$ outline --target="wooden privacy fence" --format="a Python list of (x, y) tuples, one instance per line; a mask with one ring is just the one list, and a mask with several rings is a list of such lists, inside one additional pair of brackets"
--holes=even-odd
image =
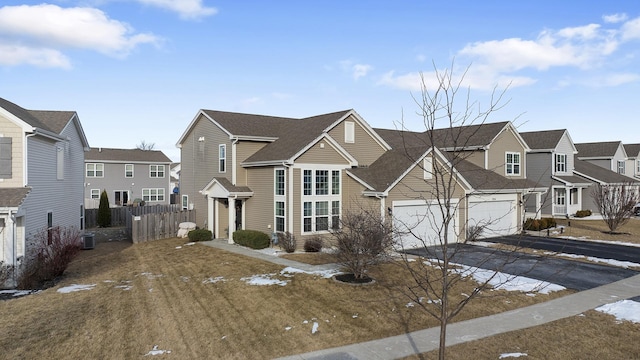
[[(129, 215), (129, 207), (114, 207), (110, 208), (111, 214), (111, 227), (126, 226), (126, 220)], [(98, 226), (97, 219), (98, 209), (85, 209), (85, 228), (93, 228)]]
[(134, 244), (144, 242), (175, 237), (179, 229), (179, 224), (183, 222), (195, 222), (195, 210), (181, 210), (170, 212), (143, 213), (139, 215), (132, 214), (127, 216), (126, 223), (127, 231)]

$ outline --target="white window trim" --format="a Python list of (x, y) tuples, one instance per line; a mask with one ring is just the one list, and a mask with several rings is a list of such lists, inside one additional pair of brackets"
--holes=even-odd
[[(125, 169), (124, 169), (125, 174), (125, 178), (134, 178), (134, 164), (125, 164)], [(131, 168), (131, 176), (127, 176), (127, 167), (130, 166)]]
[(621, 174), (625, 174), (626, 172), (626, 165), (624, 160), (618, 160), (617, 163), (617, 173)]
[(428, 156), (423, 159), (423, 179), (425, 180), (429, 180), (433, 178), (433, 158), (430, 156)]
[[(567, 205), (567, 192), (565, 188), (555, 188), (554, 200), (556, 205), (565, 206)], [(562, 198), (563, 202), (562, 204), (558, 201)]]
[[(226, 144), (221, 144), (219, 145), (218, 168), (218, 172), (221, 173), (226, 173), (227, 166), (226, 165), (226, 157), (227, 153), (226, 148)], [(222, 153), (224, 152), (224, 156), (222, 156), (223, 154)], [(223, 167), (225, 168), (223, 170), (222, 166)], [(220, 165), (224, 164), (224, 166)]]
[[(166, 198), (165, 189), (163, 188), (143, 188), (142, 191), (142, 199), (146, 202), (164, 202)], [(156, 194), (156, 196), (155, 194), (156, 199), (152, 201), (152, 194), (154, 190)], [(148, 199), (145, 199), (145, 192), (148, 192)], [(162, 199), (159, 199), (160, 196), (162, 196)]]
[(345, 133), (345, 143), (355, 143), (355, 122), (351, 121), (345, 121), (344, 125)]
[[(562, 173), (568, 172), (567, 171), (567, 155), (565, 154), (556, 154), (555, 157), (555, 172)], [(561, 170), (558, 169), (559, 165), (563, 165), (563, 169)], [(558, 158), (562, 158), (563, 160), (561, 163)]]
[[(104, 176), (104, 163), (86, 163), (85, 166), (85, 177), (90, 178), (103, 178)], [(93, 176), (88, 175), (89, 169), (89, 167), (93, 167)], [(100, 166), (102, 175), (98, 176), (95, 175), (98, 171), (98, 166), (99, 168)]]
[[(301, 198), (300, 205), (300, 224), (301, 234), (305, 235), (316, 234), (322, 234), (329, 233), (334, 226), (332, 216), (332, 201), (338, 201), (340, 210), (343, 204), (342, 197), (342, 186), (343, 182), (342, 175), (342, 171), (339, 172), (340, 194), (332, 194), (332, 171), (343, 169), (333, 166), (302, 166), (300, 173), (301, 178), (300, 189)], [(327, 202), (328, 210), (328, 230), (316, 230), (317, 219), (316, 208), (318, 202)], [(327, 195), (316, 195), (316, 170), (327, 170), (328, 172), (329, 190)], [(304, 226), (304, 206), (305, 202), (311, 202), (311, 216), (307, 216), (311, 218), (311, 231), (305, 231)], [(311, 195), (304, 195), (304, 170), (310, 170), (312, 175), (311, 182)], [(337, 215), (342, 216), (341, 212)]]
[[(152, 178), (164, 178), (165, 176), (165, 165), (154, 164), (150, 164), (152, 165), (149, 165), (149, 177)], [(159, 169), (162, 169), (162, 176), (159, 176), (159, 172), (160, 173)], [(153, 173), (155, 172), (156, 176), (153, 176)], [(154, 170), (155, 167), (155, 171)]]
[[(506, 176), (520, 176), (522, 172), (522, 157), (520, 153), (518, 152), (505, 152), (505, 172)], [(508, 156), (510, 155), (517, 155), (519, 160), (516, 164), (515, 162), (509, 163), (508, 160)], [(518, 165), (518, 172), (513, 171), (514, 165)], [(509, 170), (509, 165), (511, 165), (512, 169), (510, 174)]]
[[(278, 231), (283, 232), (287, 231), (287, 227), (286, 226), (287, 222), (286, 217), (286, 201), (276, 199), (274, 202), (274, 231)], [(278, 202), (282, 204), (283, 211), (283, 215), (278, 215), (277, 210), (277, 206)], [(277, 220), (282, 218), (283, 222), (283, 227), (282, 229), (278, 229), (278, 224)]]
[[(100, 189), (90, 189), (90, 197), (88, 198), (93, 199), (99, 199), (100, 197)], [(94, 194), (94, 190), (97, 194), (97, 197), (94, 198), (93, 196)]]
[[(284, 168), (275, 168), (274, 171), (274, 196), (278, 197), (279, 196), (286, 196), (286, 172)], [(278, 189), (278, 172), (282, 172), (283, 187), (282, 189), (283, 193), (279, 194), (277, 193)]]
[(187, 210), (188, 208), (188, 203), (189, 205), (188, 199), (188, 195), (182, 195), (181, 200), (181, 205), (183, 210)]

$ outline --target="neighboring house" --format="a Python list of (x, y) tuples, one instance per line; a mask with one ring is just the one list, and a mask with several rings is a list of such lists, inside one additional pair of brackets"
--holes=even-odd
[(578, 152), (577, 157), (580, 160), (584, 160), (596, 165), (623, 175), (632, 176), (632, 171), (627, 171), (626, 167), (627, 155), (622, 142), (618, 141), (612, 141), (608, 142), (602, 142), (580, 143), (574, 144)]
[(179, 194), (179, 176), (181, 168), (181, 164), (179, 162), (177, 163), (172, 163), (170, 166), (170, 188), (173, 194)]
[[(84, 156), (89, 146), (77, 113), (72, 111), (38, 111), (25, 109), (0, 97), (0, 261), (7, 266), (15, 265), (20, 270), (31, 260), (36, 249), (35, 240), (36, 234), (58, 227), (74, 228), (84, 231), (84, 221), (83, 186)], [(12, 277), (8, 286), (15, 286), (16, 277)]]
[[(629, 177), (601, 167), (585, 160), (576, 160), (574, 173), (579, 176), (598, 184), (605, 186), (636, 186), (636, 192), (639, 190), (640, 180), (629, 178)], [(590, 210), (595, 214), (599, 214), (600, 210), (596, 204), (594, 198), (593, 190), (588, 191), (583, 191), (582, 203), (584, 208)]]
[[(484, 126), (447, 129), (433, 133), (445, 143), (449, 134), (467, 139), (456, 146), (437, 143), (435, 147), (425, 143), (419, 144), (420, 133), (372, 129), (354, 110), (350, 110), (297, 119), (206, 110), (199, 110), (176, 144), (181, 150), (180, 194), (183, 206), (196, 208), (197, 225), (212, 230), (216, 238), (228, 238), (230, 242), (236, 229), (251, 229), (265, 232), (288, 231), (300, 239), (310, 236), (327, 234), (337, 225), (343, 212), (374, 206), (382, 215), (400, 223), (425, 210), (425, 205), (432, 204), (435, 176), (429, 177), (423, 168), (427, 164), (453, 164), (455, 188), (454, 210), (457, 215), (451, 230), (453, 238), (464, 239), (467, 222), (492, 225), (487, 235), (517, 232), (522, 221), (522, 194), (534, 190), (526, 179), (524, 154), (529, 149), (510, 123), (488, 124)], [(402, 147), (404, 135), (412, 146)], [(458, 159), (450, 154), (464, 154), (464, 159)]]
[(87, 209), (98, 208), (100, 196), (104, 189), (107, 193), (110, 206), (120, 206), (131, 205), (135, 199), (141, 199), (147, 204), (169, 204), (169, 199), (171, 192), (169, 172), (171, 161), (163, 152), (156, 150), (97, 148), (91, 148), (85, 157), (85, 189), (84, 193), (85, 205)]
[(631, 176), (637, 179), (640, 178), (640, 144), (623, 144), (624, 148), (627, 155), (626, 172), (628, 176)]
[(520, 133), (531, 149), (527, 156), (527, 175), (530, 181), (535, 182), (548, 189), (545, 194), (538, 193), (536, 197), (527, 198), (527, 217), (538, 218), (542, 216), (564, 216), (575, 215), (576, 211), (583, 210), (582, 200), (584, 192), (588, 189), (592, 182), (574, 174), (577, 149), (566, 129), (525, 132)]

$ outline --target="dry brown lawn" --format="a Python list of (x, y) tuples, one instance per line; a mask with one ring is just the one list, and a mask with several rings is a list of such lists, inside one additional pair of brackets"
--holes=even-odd
[[(633, 243), (640, 244), (640, 218), (635, 217), (631, 219), (623, 226), (616, 230), (617, 234), (608, 234), (608, 228), (603, 220), (561, 219), (557, 220), (558, 225), (566, 227), (563, 234), (552, 234), (552, 236), (567, 236), (589, 240), (603, 240), (607, 241)], [(570, 221), (570, 226), (568, 226)]]
[[(134, 245), (119, 241), (98, 243), (95, 249), (83, 251), (72, 264), (59, 284), (37, 294), (0, 302), (0, 359), (128, 359), (142, 357), (153, 349), (171, 351), (167, 356), (177, 359), (263, 359), (299, 353), (390, 336), (438, 325), (418, 307), (407, 306), (408, 300), (398, 295), (391, 286), (406, 284), (407, 276), (397, 266), (386, 264), (376, 267), (370, 274), (379, 281), (370, 286), (349, 286), (317, 275), (299, 274), (289, 277), (279, 275), (281, 266), (234, 254), (200, 244), (186, 246), (181, 238)], [(561, 296), (569, 292), (535, 296), (495, 291), (470, 303), (456, 320), (463, 320), (505, 311)], [(289, 283), (284, 286), (252, 286), (240, 279), (257, 274), (270, 274)], [(95, 285), (93, 289), (63, 294), (57, 290), (74, 284)], [(453, 291), (454, 298), (470, 291), (475, 283), (467, 281)], [(313, 322), (318, 322), (318, 333), (312, 334)]]

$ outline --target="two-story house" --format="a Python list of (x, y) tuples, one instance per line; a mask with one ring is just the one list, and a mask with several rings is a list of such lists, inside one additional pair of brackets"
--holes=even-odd
[[(461, 240), (470, 215), (477, 223), (498, 224), (491, 229), (495, 233), (516, 232), (522, 220), (521, 194), (532, 189), (525, 177), (525, 152), (529, 149), (510, 123), (483, 126), (437, 131), (445, 141), (447, 132), (470, 138), (456, 146), (432, 146), (428, 144), (394, 149), (392, 143), (405, 135), (419, 137), (419, 133), (389, 131), (383, 135), (373, 129), (355, 111), (350, 110), (298, 119), (205, 110), (200, 110), (177, 142), (181, 152), (181, 202), (196, 209), (198, 225), (212, 230), (215, 237), (231, 239), (235, 229), (251, 229), (265, 232), (288, 231), (299, 237), (327, 233), (338, 224), (342, 212), (356, 209), (364, 203), (380, 210), (381, 216), (402, 222), (431, 204), (433, 193), (429, 193), (430, 184), (436, 183), (436, 177), (427, 175), (425, 164), (455, 164), (444, 169), (453, 175), (455, 186), (454, 210), (458, 214), (451, 230)], [(462, 162), (450, 154), (465, 154)]]
[(130, 149), (98, 148), (92, 148), (86, 153), (85, 160), (84, 183), (85, 187), (84, 196), (86, 209), (98, 208), (100, 196), (103, 190), (106, 190), (111, 206), (123, 206), (132, 204), (136, 198), (142, 200), (147, 204), (169, 204), (170, 195), (172, 190), (170, 186), (170, 167), (171, 161), (162, 151), (154, 150)]
[(538, 194), (536, 198), (529, 197), (526, 204), (528, 217), (537, 218), (544, 216), (566, 216), (573, 215), (578, 211), (583, 209), (582, 201), (583, 193), (588, 189), (592, 182), (574, 174), (577, 150), (567, 130), (563, 129), (553, 130), (525, 132), (520, 133), (531, 149), (527, 156), (527, 168), (529, 179), (547, 188), (547, 192), (543, 194)]
[(636, 179), (640, 178), (640, 144), (625, 144), (623, 145), (628, 158), (627, 157), (626, 169), (627, 175), (632, 177)]
[[(27, 110), (0, 97), (0, 262), (5, 266), (14, 266), (20, 271), (32, 258), (37, 246), (34, 242), (36, 234), (57, 227), (75, 228), (84, 231), (83, 181), (84, 155), (89, 146), (77, 113), (72, 111), (45, 111)], [(7, 286), (15, 286), (19, 271), (14, 273)]]
[(621, 141), (611, 141), (607, 142), (600, 142), (580, 143), (574, 144), (578, 152), (577, 157), (580, 160), (584, 160), (596, 165), (623, 175), (630, 175), (626, 168), (627, 155), (624, 147)]

